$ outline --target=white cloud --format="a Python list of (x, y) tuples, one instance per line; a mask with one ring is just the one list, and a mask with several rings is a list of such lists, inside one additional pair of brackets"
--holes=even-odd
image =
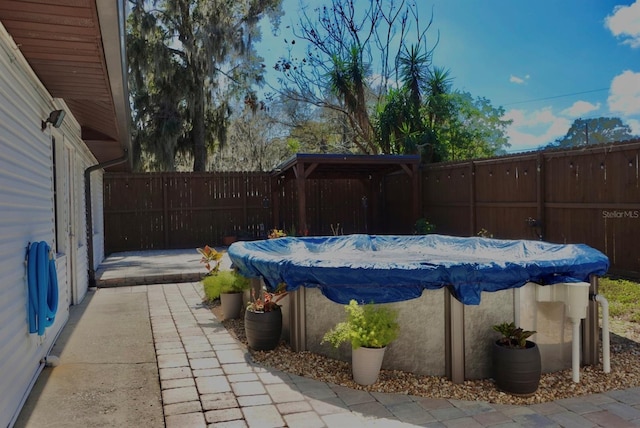
[(526, 80), (528, 80), (530, 77), (531, 76), (527, 74), (527, 75), (523, 77), (519, 77), (514, 75), (510, 75), (510, 77), (509, 81), (512, 83), (520, 84), (524, 84)]
[(561, 110), (561, 114), (574, 118), (579, 117), (593, 111), (600, 109), (601, 103), (594, 104), (584, 101), (576, 101), (572, 106), (562, 111)]
[(633, 119), (629, 119), (625, 122), (629, 125), (631, 129), (631, 133), (634, 135), (640, 135), (640, 120)]
[(633, 48), (640, 48), (640, 0), (636, 0), (634, 3), (628, 6), (614, 6), (613, 13), (605, 18), (605, 25), (612, 33), (615, 36), (623, 39), (623, 43), (629, 45)]
[(610, 112), (621, 113), (624, 115), (629, 115), (640, 114), (640, 73), (635, 73), (629, 70), (625, 70), (622, 74), (615, 76), (612, 81), (607, 101)]
[(518, 151), (534, 149), (552, 142), (559, 137), (564, 136), (571, 125), (571, 121), (567, 118), (556, 116), (550, 107), (546, 107), (541, 109), (530, 112), (523, 110), (514, 109), (507, 112), (502, 119), (509, 120), (513, 120), (512, 124), (507, 128), (506, 133), (509, 138), (509, 142), (511, 145), (510, 151)]

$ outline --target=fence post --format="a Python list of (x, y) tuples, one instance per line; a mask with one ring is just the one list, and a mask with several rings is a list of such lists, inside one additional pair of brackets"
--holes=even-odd
[(470, 200), (469, 204), (470, 216), (470, 227), (469, 236), (475, 236), (477, 232), (476, 229), (477, 226), (476, 221), (476, 185), (475, 162), (470, 160)]
[(304, 163), (298, 163), (294, 171), (296, 174), (297, 196), (298, 200), (298, 210), (297, 210), (299, 234), (301, 236), (305, 236), (307, 228), (306, 207), (306, 188), (305, 165)]
[(537, 218), (539, 225), (540, 230), (539, 235), (539, 239), (543, 241), (545, 234), (545, 189), (546, 175), (544, 169), (544, 154), (540, 151), (537, 156), (537, 164), (536, 168), (537, 180)]
[(168, 177), (162, 172), (161, 177), (163, 201), (163, 219), (164, 239), (164, 243), (163, 248), (169, 248), (169, 220), (168, 197)]
[(280, 180), (279, 176), (272, 176), (269, 178), (270, 182), (271, 200), (270, 204), (271, 210), (271, 225), (266, 225), (265, 230), (267, 234), (271, 228), (280, 229), (281, 226), (280, 221)]
[[(582, 363), (585, 365), (596, 365), (599, 361), (599, 357), (598, 353), (599, 349), (599, 339), (600, 333), (598, 309), (598, 304), (595, 300), (590, 298), (588, 303), (587, 316), (582, 323)], [(598, 277), (595, 275), (591, 275), (590, 280), (590, 288), (589, 292), (592, 297), (598, 294)]]
[(241, 174), (242, 180), (241, 190), (243, 197), (243, 217), (242, 230), (247, 233), (247, 227), (249, 223), (248, 218), (248, 200), (247, 189), (248, 173), (244, 172)]

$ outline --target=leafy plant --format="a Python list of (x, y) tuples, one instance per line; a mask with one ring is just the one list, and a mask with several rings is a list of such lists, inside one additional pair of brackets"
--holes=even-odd
[(430, 223), (424, 218), (421, 218), (416, 221), (414, 228), (415, 228), (415, 234), (420, 235), (424, 235), (428, 234), (436, 232), (435, 231), (436, 227), (435, 225)]
[(343, 229), (340, 224), (341, 223), (337, 223), (337, 224), (334, 228), (334, 226), (332, 223), (330, 226), (332, 233), (333, 236), (336, 236), (343, 235)]
[(398, 337), (399, 325), (397, 322), (397, 312), (387, 307), (377, 306), (372, 303), (360, 305), (353, 298), (348, 305), (344, 305), (347, 313), (347, 320), (339, 323), (324, 335), (321, 343), (329, 342), (334, 348), (345, 342), (350, 342), (353, 350), (362, 346), (370, 348), (381, 348), (386, 346)]
[(482, 228), (478, 231), (477, 236), (484, 238), (493, 238), (493, 234), (488, 231), (487, 229), (483, 228)]
[(222, 293), (231, 293), (242, 292), (250, 288), (250, 280), (234, 270), (223, 270), (207, 276), (202, 280), (207, 300), (213, 300), (219, 298)]
[(268, 235), (268, 239), (273, 239), (287, 236), (287, 233), (283, 230), (276, 229), (272, 229)]
[(200, 263), (204, 263), (209, 275), (215, 274), (219, 269), (221, 260), (223, 256), (224, 252), (219, 252), (205, 244), (205, 247), (196, 249), (202, 256)]
[(252, 289), (252, 300), (247, 305), (246, 311), (257, 312), (269, 312), (277, 309), (281, 306), (277, 303), (288, 294), (286, 290), (286, 284), (281, 282), (273, 293), (263, 289), (260, 295), (256, 295), (256, 291)]
[(536, 331), (527, 331), (517, 327), (514, 322), (509, 323), (505, 322), (493, 326), (493, 330), (503, 335), (497, 342), (501, 345), (510, 348), (526, 348), (526, 342), (529, 337), (536, 333)]

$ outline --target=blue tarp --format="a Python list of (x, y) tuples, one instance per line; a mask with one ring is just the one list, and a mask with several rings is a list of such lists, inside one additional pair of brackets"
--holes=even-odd
[(332, 237), (319, 237), (285, 238), (235, 243), (230, 246), (228, 252), (231, 260), (243, 275), (250, 277), (262, 276), (269, 287), (273, 288), (285, 281), (290, 292), (300, 287), (318, 287), (326, 297), (337, 303), (346, 304), (352, 299), (362, 302), (388, 303), (402, 301), (419, 297), (425, 289), (436, 289), (449, 286), (454, 296), (464, 304), (479, 305), (482, 291), (495, 291), (519, 287), (530, 281), (543, 285), (565, 282), (588, 282), (591, 274), (604, 275), (609, 267), (608, 256), (584, 244), (559, 245), (540, 241), (494, 239), (475, 237), (466, 238), (438, 235), (409, 236), (349, 235)]

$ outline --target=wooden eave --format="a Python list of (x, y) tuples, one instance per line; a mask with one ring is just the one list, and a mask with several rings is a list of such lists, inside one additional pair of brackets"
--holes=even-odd
[[(120, 158), (131, 152), (130, 121), (124, 49), (124, 4), (122, 0), (0, 0), (0, 20), (17, 45), (35, 73), (53, 97), (63, 99), (81, 126), (82, 138), (100, 163)], [(117, 171), (131, 170), (131, 160), (109, 169)]]

